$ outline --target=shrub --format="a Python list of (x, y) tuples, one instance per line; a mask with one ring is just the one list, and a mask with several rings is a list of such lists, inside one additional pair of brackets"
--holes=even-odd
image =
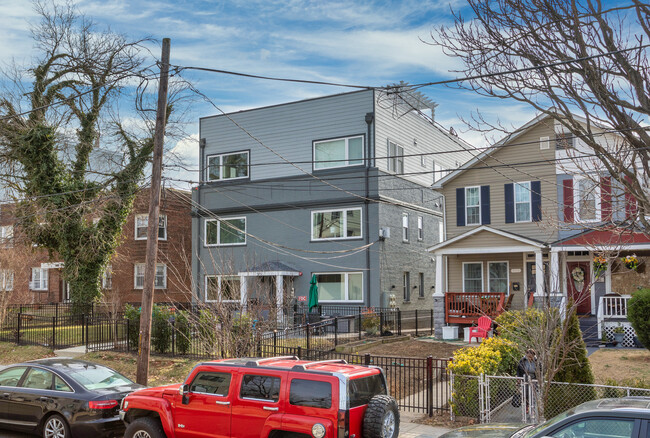
[(154, 350), (159, 353), (165, 353), (170, 349), (172, 337), (172, 328), (170, 322), (171, 312), (166, 308), (154, 305), (152, 318), (151, 341), (151, 345)]
[(650, 351), (650, 320), (647, 315), (650, 315), (650, 289), (642, 289), (635, 292), (628, 303), (628, 319), (632, 325), (640, 342)]
[(368, 335), (374, 335), (378, 333), (379, 329), (380, 321), (380, 317), (378, 313), (372, 312), (364, 312), (362, 315), (362, 320), (361, 325)]
[(186, 354), (190, 350), (191, 342), (191, 328), (186, 311), (180, 311), (176, 313), (175, 320), (175, 327), (176, 351), (180, 354)]
[(139, 345), (140, 312), (140, 308), (136, 308), (131, 305), (127, 304), (124, 311), (125, 317), (128, 321), (128, 343), (130, 349), (137, 349)]
[(520, 311), (507, 311), (498, 316), (494, 321), (497, 323), (499, 336), (503, 337), (519, 345), (524, 349), (529, 346), (534, 344), (531, 334), (538, 330), (543, 330), (546, 326), (548, 322), (548, 318), (557, 318), (557, 314), (551, 312), (557, 312), (557, 309), (545, 309), (545, 311), (535, 308), (530, 308)]

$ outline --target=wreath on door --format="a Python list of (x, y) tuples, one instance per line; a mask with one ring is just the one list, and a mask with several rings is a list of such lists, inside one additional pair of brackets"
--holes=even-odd
[(585, 271), (582, 267), (578, 266), (576, 266), (576, 267), (572, 269), (571, 274), (573, 280), (577, 283), (584, 283), (585, 275)]

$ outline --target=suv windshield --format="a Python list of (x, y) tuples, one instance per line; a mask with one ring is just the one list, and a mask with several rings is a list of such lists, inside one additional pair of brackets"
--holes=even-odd
[(387, 394), (386, 386), (382, 375), (379, 373), (374, 375), (350, 380), (348, 395), (350, 402), (350, 408), (365, 405), (369, 403), (370, 399), (376, 395)]
[(89, 390), (104, 389), (133, 384), (133, 382), (126, 377), (106, 367), (98, 365), (89, 365), (80, 367), (70, 368), (66, 370), (67, 374), (86, 389)]

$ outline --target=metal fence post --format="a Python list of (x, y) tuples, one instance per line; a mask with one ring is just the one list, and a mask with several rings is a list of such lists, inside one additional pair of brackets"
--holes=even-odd
[(433, 358), (430, 354), (427, 358), (427, 410), (429, 417), (433, 417)]
[(434, 333), (434, 314), (433, 309), (434, 308), (430, 309), (430, 335), (433, 335)]
[(335, 317), (334, 320), (334, 342), (335, 346), (338, 345), (338, 317)]
[(277, 332), (275, 329), (273, 332), (273, 356), (277, 356)]
[(306, 347), (309, 351), (311, 348), (311, 326), (309, 323), (306, 326)]
[(379, 335), (382, 336), (383, 336), (384, 329), (383, 331), (384, 323), (384, 318), (383, 311), (380, 311), (379, 314), (380, 318), (379, 323)]
[(126, 338), (127, 352), (130, 352), (130, 321), (127, 317), (126, 319)]
[(362, 323), (362, 318), (361, 307), (359, 307), (358, 316), (358, 339), (361, 340), (362, 338), (362, 331), (361, 333), (362, 327), (361, 328)]
[(415, 336), (417, 337), (419, 336), (418, 331), (418, 311), (416, 308), (415, 313)]
[(56, 324), (57, 320), (56, 316), (53, 316), (52, 319), (52, 349), (55, 350), (56, 348)]
[(59, 303), (57, 303), (59, 302), (55, 303), (55, 315), (58, 319), (59, 313)]
[(86, 352), (88, 351), (89, 347), (89, 319), (87, 315), (84, 315), (85, 329), (85, 334), (86, 348)]
[(297, 348), (297, 355), (298, 359), (301, 359), (302, 357), (302, 348), (303, 347), (299, 346)]
[(450, 412), (450, 417), (451, 421), (455, 421), (454, 410), (454, 375), (452, 370), (450, 368), (448, 376), (449, 379), (448, 382), (449, 387), (448, 388)]
[(366, 365), (370, 365), (371, 363), (371, 355), (368, 353), (367, 352), (364, 356), (364, 364)]
[(19, 312), (18, 314), (17, 323), (16, 342), (17, 345), (20, 345), (20, 334), (21, 328), (22, 312)]

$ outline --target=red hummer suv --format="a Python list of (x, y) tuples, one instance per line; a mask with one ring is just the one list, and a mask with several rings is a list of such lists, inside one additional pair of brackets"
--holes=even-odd
[(389, 396), (385, 376), (379, 367), (347, 364), (344, 360), (330, 360), (311, 362), (288, 356), (262, 359), (229, 359), (199, 363), (190, 373), (184, 384), (138, 390), (123, 399), (120, 410), (121, 417), (127, 424), (125, 438), (205, 438), (209, 437), (266, 438), (396, 438), (399, 433), (399, 413), (396, 401)]

